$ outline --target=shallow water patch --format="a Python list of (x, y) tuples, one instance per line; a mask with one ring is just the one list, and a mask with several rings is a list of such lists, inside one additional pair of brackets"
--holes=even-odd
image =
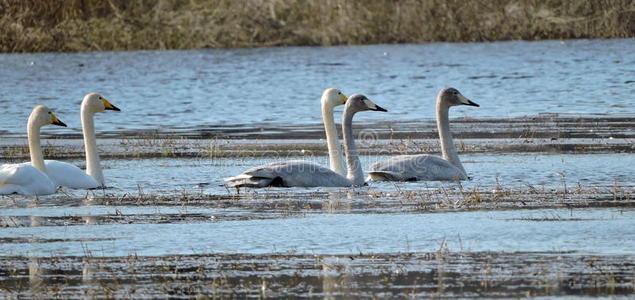
[[(51, 239), (116, 238), (116, 240), (77, 243), (17, 244), (0, 244), (0, 252), (7, 256), (17, 255), (44, 256), (55, 254), (67, 256), (80, 255), (87, 249), (100, 256), (153, 255), (219, 253), (248, 253), (259, 254), (275, 252), (287, 252), (327, 254), (380, 253), (388, 252), (431, 251), (438, 248), (444, 242), (449, 248), (465, 251), (572, 251), (609, 254), (630, 253), (635, 246), (635, 212), (632, 208), (608, 209), (554, 209), (511, 211), (487, 211), (429, 214), (363, 214), (309, 215), (291, 218), (179, 224), (114, 224), (94, 226), (46, 227), (13, 227), (0, 229), (0, 238), (15, 239), (22, 238)], [(525, 221), (546, 216), (559, 216), (590, 220), (574, 222), (565, 221), (543, 222)]]

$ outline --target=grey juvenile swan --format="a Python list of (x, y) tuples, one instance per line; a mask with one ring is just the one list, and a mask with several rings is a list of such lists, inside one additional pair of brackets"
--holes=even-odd
[(343, 137), (345, 145), (344, 150), (346, 157), (348, 172), (347, 176), (343, 176), (329, 169), (313, 163), (298, 160), (273, 163), (253, 168), (239, 175), (225, 179), (228, 187), (252, 187), (257, 188), (270, 186), (287, 187), (346, 187), (364, 185), (363, 173), (353, 138), (352, 119), (355, 113), (366, 110), (379, 111), (386, 111), (363, 95), (355, 94), (348, 98), (342, 118)]
[(404, 155), (398, 156), (373, 164), (369, 173), (369, 180), (380, 181), (431, 181), (467, 180), (468, 176), (461, 163), (450, 131), (448, 113), (451, 106), (466, 105), (479, 107), (479, 105), (464, 97), (459, 91), (454, 88), (444, 88), (439, 93), (436, 100), (436, 118), (441, 144), (441, 149), (443, 158), (437, 156), (425, 155)]

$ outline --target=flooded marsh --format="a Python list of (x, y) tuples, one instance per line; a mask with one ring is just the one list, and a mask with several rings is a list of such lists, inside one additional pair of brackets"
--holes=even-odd
[[(635, 114), (629, 102), (634, 94), (632, 62), (626, 51), (632, 40), (525, 42), (235, 50), (57, 54), (0, 55), (0, 63), (13, 69), (0, 89), (0, 107), (12, 118), (0, 118), (0, 163), (24, 162), (30, 158), (23, 121), (32, 104), (42, 102), (55, 109), (70, 128), (42, 128), (44, 156), (86, 168), (75, 90), (99, 90), (123, 110), (96, 117), (98, 144), (107, 188), (90, 190), (61, 189), (49, 196), (0, 195), (0, 298), (154, 297), (349, 298), (440, 297), (450, 298), (628, 296), (635, 294)], [(362, 168), (399, 154), (440, 154), (440, 145), (432, 108), (436, 90), (449, 82), (482, 106), (451, 111), (451, 128), (461, 160), (471, 180), (459, 182), (369, 182), (366, 186), (351, 188), (227, 188), (223, 179), (272, 161), (300, 159), (328, 166), (328, 153), (319, 113), (319, 93), (324, 87), (334, 85), (348, 93), (363, 92), (391, 112), (373, 118), (364, 114), (354, 126)], [(449, 64), (440, 52), (446, 52), (461, 64)], [(369, 75), (361, 77), (359, 64), (367, 66)], [(147, 109), (148, 98), (163, 109)], [(100, 62), (95, 65), (82, 63), (90, 58)], [(239, 115), (231, 107), (245, 109)], [(99, 67), (107, 73), (94, 73)]]

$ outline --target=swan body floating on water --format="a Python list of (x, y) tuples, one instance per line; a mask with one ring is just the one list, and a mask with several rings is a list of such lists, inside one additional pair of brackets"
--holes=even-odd
[(40, 141), (40, 130), (42, 126), (51, 124), (66, 127), (66, 124), (59, 120), (53, 112), (47, 107), (43, 105), (37, 105), (32, 111), (28, 120), (27, 130), (30, 156), (31, 162), (16, 164), (5, 164), (0, 166), (0, 194), (13, 194), (15, 193), (25, 195), (45, 195), (55, 193), (56, 189), (55, 183), (49, 178), (43, 157)]
[(368, 179), (376, 181), (437, 181), (466, 180), (469, 178), (461, 163), (450, 131), (448, 113), (451, 106), (466, 105), (479, 107), (479, 105), (466, 98), (457, 90), (453, 88), (445, 88), (440, 91), (436, 100), (436, 118), (441, 144), (441, 149), (443, 158), (437, 156), (425, 155), (404, 155), (398, 156), (373, 164), (369, 173)]
[(328, 88), (323, 93), (321, 99), (321, 105), (323, 121), (327, 142), (329, 157), (330, 169), (335, 172), (343, 176), (346, 176), (346, 168), (343, 159), (336, 127), (334, 120), (333, 111), (336, 106), (343, 105), (347, 102), (347, 97), (339, 90), (335, 88)]
[(254, 187), (258, 188), (270, 186), (289, 187), (340, 187), (359, 186), (364, 184), (364, 177), (354, 141), (352, 127), (352, 119), (355, 113), (366, 110), (379, 111), (386, 111), (362, 94), (355, 94), (347, 99), (342, 119), (342, 123), (344, 143), (344, 149), (347, 165), (347, 175), (343, 176), (329, 169), (313, 163), (298, 160), (282, 162), (277, 162), (253, 168), (239, 175), (225, 179), (230, 187)]
[(315, 172), (320, 173), (325, 172), (325, 168), (315, 164), (299, 160), (272, 163), (267, 165), (272, 173), (264, 177), (262, 185), (282, 185), (282, 183), (274, 182), (267, 184), (267, 178), (276, 177), (274, 174), (281, 178), (292, 178), (296, 179), (286, 183), (295, 186), (307, 186), (311, 185), (324, 186), (339, 186), (349, 184), (345, 181), (346, 169), (342, 157), (338, 135), (334, 120), (334, 108), (347, 102), (347, 98), (339, 89), (333, 88), (325, 89), (321, 97), (321, 106), (323, 122), (326, 136), (329, 156), (330, 170), (342, 176), (338, 177), (332, 177), (315, 179), (315, 176), (292, 177), (292, 174), (304, 172)]
[(94, 114), (107, 110), (120, 111), (120, 109), (110, 103), (107, 99), (96, 93), (90, 93), (85, 96), (81, 104), (81, 118), (86, 158), (86, 172), (74, 165), (64, 162), (53, 160), (46, 160), (45, 163), (48, 175), (57, 186), (63, 186), (75, 189), (88, 189), (101, 187), (105, 186), (105, 184), (96, 143), (94, 120)]

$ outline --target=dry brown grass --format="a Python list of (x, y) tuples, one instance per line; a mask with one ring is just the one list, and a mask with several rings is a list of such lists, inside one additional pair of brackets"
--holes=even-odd
[(618, 38), (635, 36), (635, 0), (608, 0), (586, 1), (565, 0), (527, 1), (482, 0), (472, 1), (446, 0), (335, 0), (313, 1), (289, 0), (141, 0), (137, 1), (117, 0), (0, 0), (0, 52), (11, 52), (121, 50), (146, 49), (176, 49), (308, 45), (364, 44), (379, 43), (416, 43), (432, 41), (482, 41), (520, 39)]

